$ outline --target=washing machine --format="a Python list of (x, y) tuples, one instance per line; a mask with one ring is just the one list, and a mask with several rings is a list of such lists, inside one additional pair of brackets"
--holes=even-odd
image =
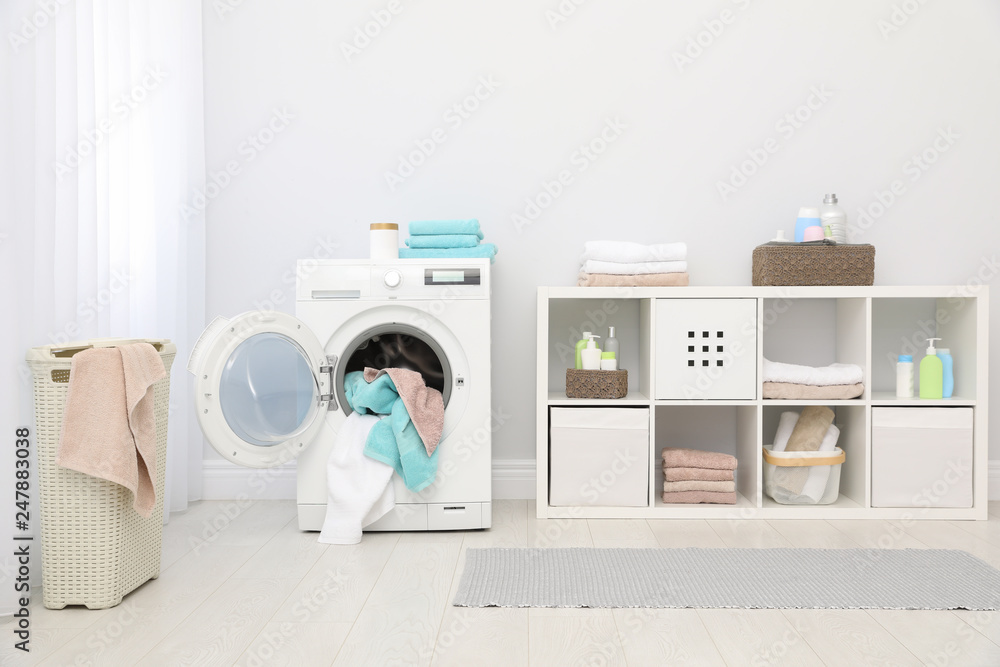
[(195, 377), (197, 415), (202, 431), (212, 447), (232, 463), (253, 468), (272, 468), (296, 458), (298, 521), (301, 530), (318, 531), (323, 527), (327, 502), (327, 462), (337, 433), (351, 411), (344, 394), (344, 374), (369, 368), (401, 367), (421, 372), (427, 385), (441, 391), (445, 403), (436, 481), (418, 493), (408, 491), (398, 475), (393, 476), (396, 508), (364, 530), (452, 530), (489, 528), (491, 524), (491, 490), (490, 263), (488, 259), (409, 260), (300, 260), (297, 265), (295, 316), (276, 311), (255, 311), (213, 321), (195, 344), (187, 368)]

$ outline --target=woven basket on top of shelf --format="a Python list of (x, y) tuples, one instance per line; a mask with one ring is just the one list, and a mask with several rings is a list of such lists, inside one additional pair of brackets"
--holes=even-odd
[[(159, 576), (164, 502), (170, 369), (176, 354), (176, 346), (166, 339), (96, 339), (62, 346), (51, 345), (33, 348), (28, 352), (27, 361), (33, 375), (36, 427), (35, 435), (41, 522), (43, 605), (52, 610), (70, 605), (85, 605), (93, 610), (117, 606), (124, 596), (148, 580)], [(156, 502), (151, 518), (142, 518), (133, 508), (133, 493), (121, 485), (56, 465), (55, 457), (60, 439), (72, 357), (75, 353), (91, 347), (108, 347), (147, 341), (159, 351), (168, 376), (154, 384), (154, 408), (156, 428), (157, 474), (155, 481)]]
[(869, 244), (843, 244), (778, 243), (756, 246), (752, 256), (752, 286), (869, 286), (874, 284), (874, 269), (875, 247)]

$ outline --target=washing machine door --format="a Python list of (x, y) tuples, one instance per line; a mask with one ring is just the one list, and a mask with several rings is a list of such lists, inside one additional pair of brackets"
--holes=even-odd
[(315, 335), (297, 319), (284, 313), (248, 312), (230, 319), (217, 318), (202, 335), (193, 350), (187, 369), (195, 375), (197, 414), (202, 431), (215, 450), (232, 462), (255, 468), (275, 467), (294, 458), (313, 441), (322, 426), (332, 395), (330, 388), (331, 364)]

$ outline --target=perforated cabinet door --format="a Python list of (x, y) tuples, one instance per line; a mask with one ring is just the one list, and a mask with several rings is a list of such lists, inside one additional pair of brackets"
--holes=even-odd
[(658, 299), (656, 303), (655, 356), (655, 372), (654, 382), (656, 399), (754, 399), (756, 395), (757, 325), (756, 321), (757, 299)]

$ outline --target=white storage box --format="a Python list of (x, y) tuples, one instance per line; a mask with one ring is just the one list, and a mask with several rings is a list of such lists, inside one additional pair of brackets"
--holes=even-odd
[(756, 334), (757, 299), (687, 299), (656, 299), (655, 334), (656, 344), (655, 381), (655, 399), (755, 399), (757, 389), (756, 366), (757, 355)]
[(550, 408), (550, 491), (549, 504), (553, 506), (634, 506), (645, 507), (649, 505), (649, 408), (611, 408), (598, 407), (594, 408)]
[(838, 499), (841, 468), (846, 458), (844, 451), (838, 447), (833, 451), (794, 451), (772, 452), (772, 445), (764, 445), (764, 461), (763, 470), (764, 490), (767, 495), (780, 504), (819, 505), (831, 504)]
[(973, 504), (973, 408), (932, 408), (910, 407), (894, 408), (874, 407), (872, 411), (872, 506), (889, 508), (920, 507), (970, 508)]

